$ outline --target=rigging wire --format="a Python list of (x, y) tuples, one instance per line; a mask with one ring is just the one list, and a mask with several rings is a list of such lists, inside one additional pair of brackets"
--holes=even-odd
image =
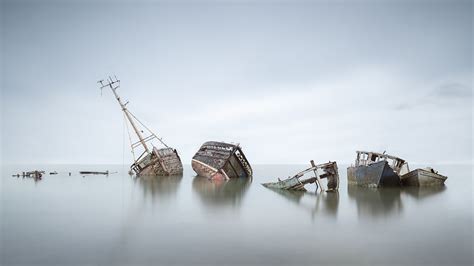
[(169, 148), (169, 146), (165, 144), (162, 140), (162, 138), (160, 138), (153, 133), (153, 131), (152, 131), (147, 127), (132, 113), (127, 109), (126, 111), (138, 122), (147, 130), (156, 138), (167, 148)]
[(124, 117), (122, 128), (122, 171), (125, 167), (125, 132), (126, 122)]
[[(128, 135), (129, 139), (130, 145), (132, 145), (132, 141), (129, 128), (128, 125), (128, 123), (126, 121), (126, 117), (125, 113), (123, 113), (125, 125), (126, 125)], [(136, 162), (136, 158), (133, 147), (131, 150), (131, 152), (133, 156), (134, 162)]]

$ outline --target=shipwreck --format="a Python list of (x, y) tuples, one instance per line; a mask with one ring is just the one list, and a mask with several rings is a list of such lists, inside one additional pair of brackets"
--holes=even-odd
[(45, 171), (41, 170), (32, 170), (34, 171), (22, 172), (23, 173), (19, 174), (20, 173), (12, 175), (14, 177), (20, 177), (20, 176), (24, 178), (24, 177), (33, 178), (36, 180), (41, 180), (43, 175), (45, 174)]
[[(159, 176), (182, 175), (183, 171), (183, 168), (181, 160), (176, 149), (170, 147), (160, 138), (140, 121), (126, 106), (129, 102), (123, 103), (116, 90), (120, 87), (120, 79), (109, 77), (106, 81), (101, 80), (97, 82), (101, 85), (100, 89), (109, 87), (113, 93), (124, 114), (124, 119), (126, 119), (127, 130), (129, 129), (128, 125), (130, 125), (134, 132), (138, 140), (133, 143), (129, 131), (129, 137), (134, 161), (130, 168), (138, 176)], [(163, 147), (157, 148), (153, 142), (157, 142)], [(136, 152), (138, 152), (139, 156), (136, 156)]]
[(430, 167), (423, 169), (419, 168), (409, 172), (401, 176), (401, 182), (403, 186), (443, 186), (445, 181), (449, 177), (439, 174), (437, 171)]
[(347, 172), (348, 184), (371, 187), (392, 186), (401, 186), (401, 180), (400, 176), (409, 172), (409, 167), (407, 162), (403, 159), (383, 153), (357, 151), (357, 156), (354, 165), (347, 168)]
[(394, 186), (438, 186), (443, 185), (447, 178), (446, 176), (440, 174), (432, 168), (428, 167), (424, 169), (419, 168), (412, 171), (411, 172), (407, 161), (398, 157), (389, 155), (384, 153), (357, 151), (357, 157), (354, 165), (347, 168), (348, 183), (351, 185), (355, 185), (371, 187)]
[[(318, 188), (322, 191), (330, 192), (338, 190), (339, 186), (339, 177), (337, 163), (335, 162), (330, 162), (316, 165), (312, 159), (311, 162), (311, 167), (300, 172), (293, 176), (283, 180), (279, 179), (278, 178), (278, 182), (263, 183), (262, 185), (268, 188), (275, 189), (293, 190), (302, 191), (306, 191), (305, 185), (308, 184), (315, 183)], [(322, 178), (327, 180), (327, 189), (325, 190), (321, 182)], [(314, 173), (314, 176), (304, 177), (307, 173)]]
[(242, 178), (252, 177), (252, 168), (239, 145), (237, 145), (221, 142), (210, 141), (204, 143), (192, 158), (192, 168), (199, 176), (206, 177), (210, 179), (219, 179)]

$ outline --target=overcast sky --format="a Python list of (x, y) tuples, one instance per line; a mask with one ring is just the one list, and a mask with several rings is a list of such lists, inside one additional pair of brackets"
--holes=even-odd
[(1, 147), (3, 163), (129, 163), (131, 159), (121, 111), (110, 91), (104, 90), (102, 97), (96, 81), (114, 73), (123, 82), (118, 94), (128, 101), (130, 110), (180, 153), (183, 163), (189, 164), (192, 156), (204, 141), (213, 140), (240, 143), (251, 163), (307, 163), (311, 158), (320, 163), (335, 159), (342, 164), (354, 161), (355, 150), (385, 151), (417, 163), (472, 162), (472, 142), (473, 10), (472, 1), (332, 1), (182, 1), (171, 3), (151, 1), (140, 2), (68, 1), (7, 1), (1, 5)]

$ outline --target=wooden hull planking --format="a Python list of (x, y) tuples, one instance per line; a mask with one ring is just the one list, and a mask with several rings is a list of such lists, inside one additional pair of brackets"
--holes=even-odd
[(171, 148), (165, 148), (161, 149), (153, 148), (153, 152), (136, 164), (132, 165), (132, 168), (138, 176), (171, 176), (182, 175), (183, 171), (183, 168), (181, 160), (176, 150)]
[(192, 159), (191, 165), (194, 171), (199, 175), (211, 179), (247, 178), (252, 176), (252, 169), (241, 149), (238, 145), (236, 145), (220, 142), (205, 142)]

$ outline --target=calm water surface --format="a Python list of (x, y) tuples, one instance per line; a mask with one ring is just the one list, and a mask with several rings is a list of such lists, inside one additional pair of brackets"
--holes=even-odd
[[(195, 176), (190, 166), (186, 166), (183, 177), (142, 178), (136, 179), (127, 175), (127, 168), (120, 165), (70, 166), (6, 166), (2, 168), (1, 207), (1, 265), (305, 265), (326, 264), (349, 265), (472, 265), (472, 166), (435, 166), (437, 170), (449, 176), (445, 187), (426, 189), (366, 189), (346, 186), (346, 166), (340, 165), (341, 186), (338, 193), (304, 193), (276, 192), (265, 188), (259, 183), (272, 181), (277, 177), (285, 177), (304, 169), (306, 165), (255, 165), (253, 181), (233, 180), (229, 182), (212, 182)], [(11, 177), (15, 173), (36, 168), (51, 171), (59, 171), (58, 175), (45, 175), (42, 180)], [(106, 170), (119, 172), (108, 176), (80, 176), (78, 170)], [(307, 186), (313, 192), (315, 187)]]

